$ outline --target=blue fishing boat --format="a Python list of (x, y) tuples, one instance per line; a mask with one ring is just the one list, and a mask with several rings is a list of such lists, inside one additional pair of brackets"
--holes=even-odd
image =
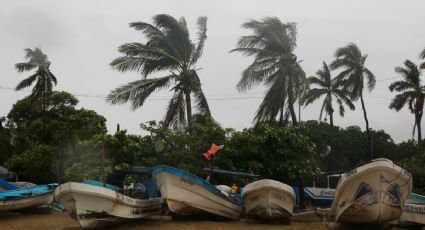
[(179, 169), (168, 166), (158, 166), (153, 169), (152, 173), (162, 197), (166, 200), (169, 210), (175, 214), (186, 215), (213, 215), (231, 219), (240, 219), (241, 207), (241, 201), (229, 194), (219, 189), (210, 183), (194, 175)]
[(10, 190), (0, 192), (0, 211), (11, 211), (37, 207), (49, 205), (53, 199), (53, 194), (54, 190), (57, 186), (57, 184), (37, 185), (32, 187), (26, 188), (18, 188), (14, 185), (9, 182), (8, 186), (6, 181), (0, 179), (3, 186), (7, 186)]

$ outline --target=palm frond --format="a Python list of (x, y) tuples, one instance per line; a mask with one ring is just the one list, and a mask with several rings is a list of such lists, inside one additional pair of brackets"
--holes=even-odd
[(15, 64), (15, 68), (18, 72), (22, 72), (31, 70), (37, 67), (37, 65), (36, 64), (28, 63), (17, 63)]
[(155, 38), (164, 36), (164, 35), (161, 30), (160, 30), (156, 27), (148, 23), (140, 22), (133, 22), (129, 24), (130, 27), (143, 32), (148, 39), (153, 39)]
[(364, 68), (364, 72), (367, 80), (367, 83), (369, 91), (370, 91), (375, 87), (376, 83), (376, 79), (374, 75), (368, 68)]
[(195, 99), (195, 107), (199, 113), (201, 115), (205, 117), (211, 117), (211, 113), (209, 107), (208, 102), (203, 92), (201, 87), (202, 85), (196, 71), (192, 71), (191, 78), (192, 78), (192, 82), (194, 82), (193, 92)]
[[(391, 102), (389, 106), (390, 109), (395, 109), (396, 111), (400, 111), (406, 104), (407, 102), (416, 96), (413, 91), (408, 91), (403, 93), (402, 93), (395, 96)], [(413, 108), (414, 107), (410, 106), (410, 109), (413, 113)]]
[(32, 75), (25, 79), (20, 82), (19, 83), (16, 87), (15, 89), (16, 91), (26, 88), (30, 86), (34, 83), (35, 80), (36, 82), (38, 75), (38, 73), (36, 73)]
[(184, 92), (181, 90), (177, 90), (176, 92), (175, 90), (173, 97), (171, 98), (167, 108), (167, 111), (164, 120), (164, 125), (168, 127), (169, 126), (173, 126), (176, 128), (182, 124), (185, 124), (186, 121), (185, 116), (186, 116), (185, 111), (186, 106), (184, 98)]
[(304, 105), (306, 106), (312, 103), (316, 100), (320, 98), (321, 96), (326, 94), (328, 93), (326, 89), (322, 89), (315, 88), (311, 89), (305, 97), (304, 101)]
[(154, 92), (162, 89), (168, 87), (170, 82), (176, 76), (174, 75), (164, 77), (160, 78), (148, 79), (144, 79), (131, 82), (125, 85), (119, 87), (111, 91), (107, 96), (106, 101), (112, 104), (121, 104), (125, 103), (129, 101), (131, 102), (131, 108), (134, 110), (142, 106), (147, 98)]
[(196, 63), (200, 57), (201, 57), (207, 36), (206, 31), (207, 33), (207, 17), (199, 17), (197, 22), (198, 26), (197, 41), (197, 45), (195, 50), (192, 55), (190, 64), (192, 65)]

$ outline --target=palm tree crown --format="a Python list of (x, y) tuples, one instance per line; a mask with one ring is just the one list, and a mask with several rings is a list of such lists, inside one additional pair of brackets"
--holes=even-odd
[(415, 126), (418, 130), (418, 141), (422, 140), (421, 139), (421, 120), (423, 112), (424, 101), (425, 95), (425, 86), (421, 84), (421, 80), (420, 78), (421, 72), (417, 65), (409, 60), (404, 61), (404, 67), (396, 67), (395, 72), (399, 74), (404, 79), (397, 81), (393, 82), (389, 87), (391, 92), (396, 91), (401, 93), (396, 95), (393, 99), (389, 107), (399, 112), (407, 103), (410, 111), (415, 114)]
[[(191, 94), (195, 99), (195, 107), (202, 116), (210, 116), (209, 106), (201, 88), (201, 83), (196, 70), (195, 64), (201, 56), (205, 44), (207, 27), (206, 28), (207, 17), (199, 17), (197, 22), (198, 26), (197, 43), (193, 43), (190, 39), (188, 29), (184, 17), (177, 20), (171, 16), (162, 14), (153, 17), (153, 24), (141, 22), (136, 22), (130, 23), (130, 27), (143, 32), (147, 39), (147, 43), (140, 43), (136, 42), (120, 45), (119, 50), (123, 56), (119, 57), (112, 61), (111, 66), (116, 69), (123, 72), (128, 71), (136, 71), (142, 73), (142, 79), (136, 81), (130, 82), (111, 91), (106, 100), (113, 104), (120, 104), (130, 101), (133, 109), (136, 109), (142, 106), (147, 98), (155, 91), (168, 88), (172, 85), (173, 96), (169, 102), (164, 121), (165, 125), (172, 125), (176, 127), (188, 123), (190, 126), (192, 119), (192, 109)], [(148, 79), (147, 76), (155, 72), (160, 72), (168, 70), (170, 74), (162, 77)]]
[[(50, 65), (47, 55), (42, 52), (38, 47), (33, 50), (28, 48), (24, 50), (26, 54), (25, 56), (26, 62), (19, 63), (15, 64), (15, 67), (18, 72), (30, 71), (31, 70), (37, 68), (36, 72), (30, 76), (23, 80), (17, 85), (15, 89), (17, 91), (30, 86), (35, 82), (37, 82), (32, 90), (31, 98), (36, 99), (42, 96), (44, 98), (44, 102), (46, 102), (46, 96), (53, 91), (52, 90), (53, 82), (56, 86), (57, 82), (57, 79), (49, 69)], [(45, 104), (42, 105), (45, 106)]]
[(335, 55), (337, 59), (331, 64), (331, 68), (334, 69), (343, 68), (342, 72), (336, 77), (337, 81), (342, 83), (345, 90), (349, 91), (351, 95), (351, 99), (356, 100), (361, 99), (361, 103), (364, 117), (366, 125), (366, 130), (368, 138), (368, 146), (371, 159), (373, 158), (373, 153), (372, 142), (366, 110), (363, 97), (363, 91), (365, 87), (365, 81), (367, 81), (367, 88), (371, 91), (374, 87), (376, 83), (375, 76), (369, 69), (365, 67), (365, 63), (368, 55), (363, 55), (355, 43), (351, 43), (344, 47), (337, 49)]
[[(248, 56), (254, 56), (254, 61), (243, 71), (242, 76), (237, 86), (238, 91), (245, 91), (260, 83), (264, 83), (268, 88), (262, 103), (258, 109), (254, 120), (257, 122), (264, 120), (274, 120), (280, 114), (280, 121), (283, 121), (284, 114), (290, 113), (293, 123), (297, 122), (293, 104), (297, 98), (297, 87), (305, 76), (305, 74), (293, 52), (296, 46), (296, 23), (282, 23), (277, 17), (267, 17), (260, 21), (251, 20), (243, 24), (243, 27), (252, 30), (253, 34), (241, 37), (238, 42), (236, 49), (231, 50), (231, 52), (239, 51)], [(285, 103), (289, 104), (285, 107)]]
[(340, 83), (335, 79), (337, 78), (332, 79), (331, 76), (330, 71), (327, 64), (323, 61), (323, 68), (316, 72), (317, 77), (311, 77), (307, 80), (309, 80), (310, 84), (315, 84), (321, 88), (314, 88), (309, 90), (304, 99), (305, 106), (313, 102), (321, 97), (325, 94), (325, 99), (324, 99), (320, 113), (319, 119), (321, 119), (324, 109), (330, 118), (330, 123), (333, 127), (333, 114), (334, 110), (332, 106), (332, 97), (335, 97), (337, 102), (339, 106), (339, 112), (342, 117), (345, 111), (343, 104), (344, 102), (352, 111), (356, 108), (350, 100), (348, 95), (349, 93), (348, 91), (340, 87)]

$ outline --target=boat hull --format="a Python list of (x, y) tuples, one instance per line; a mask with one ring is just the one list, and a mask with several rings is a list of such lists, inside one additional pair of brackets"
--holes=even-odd
[(7, 211), (12, 211), (30, 208), (45, 206), (49, 205), (52, 202), (53, 198), (53, 190), (41, 194), (32, 196), (16, 197), (4, 199), (0, 200), (0, 212)]
[(364, 224), (383, 224), (399, 218), (402, 212), (401, 206), (412, 191), (412, 181), (411, 174), (391, 161), (386, 159), (378, 159), (343, 174), (338, 184), (336, 193), (332, 208), (337, 222), (345, 223)]
[(180, 170), (165, 166), (160, 166), (153, 170), (153, 176), (161, 193), (161, 196), (165, 198), (170, 211), (176, 214), (185, 215), (210, 215), (212, 214), (231, 219), (240, 219), (241, 206), (236, 202), (231, 202), (230, 198), (226, 198), (218, 189), (211, 185), (206, 188), (205, 181), (193, 175)]
[(295, 201), (295, 195), (293, 191), (292, 187), (277, 181), (269, 180), (260, 180), (249, 184), (245, 186), (242, 193), (242, 197), (247, 216), (251, 218), (268, 220), (272, 220), (287, 219), (293, 215), (293, 209)]
[(64, 205), (67, 211), (73, 219), (77, 220), (82, 227), (96, 227), (108, 225), (129, 219), (133, 219), (144, 218), (161, 212), (162, 199), (160, 198), (149, 199), (143, 200), (131, 198), (123, 195), (113, 190), (102, 187), (86, 184), (72, 182), (68, 182), (59, 186), (55, 191), (55, 197), (58, 202)]
[(409, 197), (407, 201), (402, 205), (402, 214), (400, 218), (401, 220), (425, 225), (425, 196), (420, 196), (422, 195), (412, 193)]

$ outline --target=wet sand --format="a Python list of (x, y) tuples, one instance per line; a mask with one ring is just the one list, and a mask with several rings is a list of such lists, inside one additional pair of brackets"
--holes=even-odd
[[(289, 225), (283, 224), (274, 224), (240, 221), (214, 221), (198, 220), (194, 221), (182, 220), (177, 221), (167, 220), (145, 220), (125, 223), (107, 228), (108, 229), (117, 229), (122, 230), (126, 229), (133, 230), (131, 229), (158, 230), (164, 229), (171, 230), (258, 230), (264, 230), (268, 229), (273, 230), (317, 230), (327, 229), (326, 224), (321, 222), (307, 223), (293, 222)], [(31, 214), (9, 213), (0, 213), (0, 229), (5, 230), (13, 229), (14, 230), (29, 229), (34, 230), (74, 230), (81, 229), (76, 221), (70, 218), (67, 213), (60, 213), (54, 212), (51, 214)]]

